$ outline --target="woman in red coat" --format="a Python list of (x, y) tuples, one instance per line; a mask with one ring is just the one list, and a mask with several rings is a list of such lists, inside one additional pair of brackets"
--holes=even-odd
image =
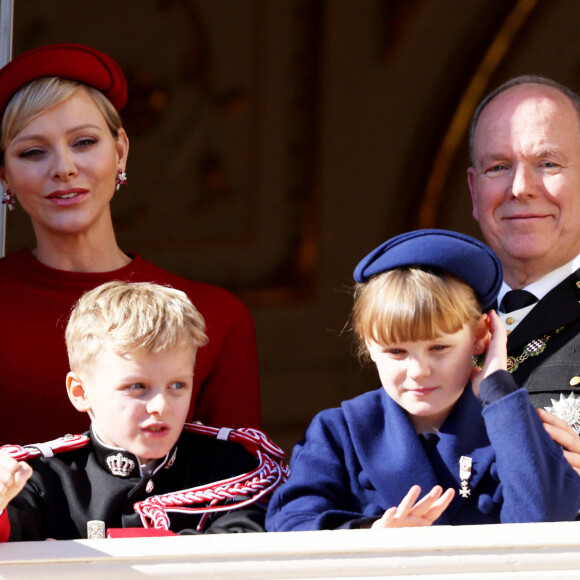
[(184, 291), (206, 319), (209, 344), (199, 351), (194, 380), (195, 393), (188, 419), (225, 427), (260, 426), (260, 397), (254, 323), (247, 308), (230, 293), (216, 287), (180, 278), (158, 267), (137, 254), (124, 253), (117, 244), (109, 206), (115, 191), (126, 184), (129, 142), (119, 116), (127, 95), (125, 77), (116, 62), (103, 53), (82, 45), (64, 44), (41, 47), (20, 55), (0, 70), (0, 113), (2, 117), (0, 148), (0, 177), (4, 190), (3, 202), (11, 208), (17, 205), (31, 217), (37, 248), (20, 250), (0, 259), (0, 398), (4, 411), (0, 429), (0, 444), (43, 441), (66, 432), (82, 432), (88, 427), (68, 402), (64, 383), (68, 367), (63, 333), (72, 307), (82, 293), (109, 280), (148, 281), (172, 286)]

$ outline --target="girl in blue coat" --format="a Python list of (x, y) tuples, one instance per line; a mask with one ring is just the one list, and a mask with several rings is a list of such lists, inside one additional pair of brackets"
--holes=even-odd
[[(580, 508), (580, 477), (567, 463), (559, 446), (550, 439), (523, 389), (519, 389), (506, 369), (506, 333), (493, 309), (503, 276), (499, 260), (489, 248), (469, 236), (442, 230), (418, 230), (391, 239), (366, 256), (355, 269), (356, 286), (352, 325), (360, 340), (361, 351), (374, 361), (383, 386), (318, 414), (293, 453), (289, 481), (277, 490), (268, 510), (266, 526), (269, 531), (307, 530), (370, 527), (376, 528), (446, 524), (470, 524), (574, 520)], [(472, 363), (475, 357), (483, 360), (479, 368)], [(534, 356), (532, 347), (521, 356)]]

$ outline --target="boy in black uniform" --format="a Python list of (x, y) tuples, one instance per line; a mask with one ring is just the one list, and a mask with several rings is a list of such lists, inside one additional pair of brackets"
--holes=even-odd
[[(74, 309), (65, 332), (71, 370), (66, 379), (67, 394), (75, 407), (91, 416), (91, 429), (87, 434), (25, 447), (5, 446), (0, 454), (0, 541), (85, 538), (104, 533), (103, 528), (112, 529), (145, 527), (178, 533), (263, 531), (264, 500), (285, 477), (285, 468), (280, 461), (282, 454), (261, 432), (247, 428), (236, 431), (184, 424), (192, 395), (192, 373), (198, 348), (207, 342), (204, 319), (182, 291), (149, 283), (109, 282), (83, 295)], [(32, 458), (29, 464), (18, 460)]]

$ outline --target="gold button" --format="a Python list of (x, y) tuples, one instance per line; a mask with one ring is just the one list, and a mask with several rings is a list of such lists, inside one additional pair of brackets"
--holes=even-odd
[(514, 323), (514, 319), (512, 317), (508, 317), (506, 320), (506, 322), (509, 326), (510, 325)]
[(507, 335), (511, 334), (511, 330), (508, 329), (506, 333)]
[(575, 376), (570, 379), (569, 384), (572, 386), (577, 386), (579, 383), (580, 385), (580, 376)]

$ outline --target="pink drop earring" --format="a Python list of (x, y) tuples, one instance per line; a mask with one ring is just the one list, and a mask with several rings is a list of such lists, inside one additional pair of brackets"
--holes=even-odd
[(127, 173), (123, 171), (120, 167), (117, 171), (117, 172), (115, 180), (116, 190), (117, 191), (119, 190), (121, 185), (127, 185)]
[(11, 190), (12, 189), (6, 189), (3, 194), (2, 199), (2, 204), (7, 205), (9, 210), (9, 211), (13, 211), (15, 208), (16, 199), (14, 195)]

